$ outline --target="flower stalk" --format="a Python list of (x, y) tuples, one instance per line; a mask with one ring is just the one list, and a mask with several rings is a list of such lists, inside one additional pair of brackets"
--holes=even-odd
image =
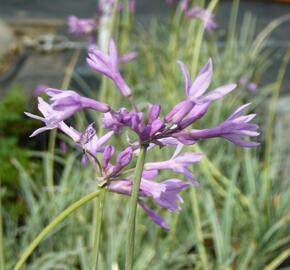
[(145, 162), (147, 147), (149, 146), (145, 144), (142, 144), (140, 148), (140, 152), (138, 158), (136, 167), (135, 171), (133, 187), (130, 203), (129, 222), (128, 220), (129, 225), (127, 231), (127, 236), (126, 257), (126, 262), (125, 269), (127, 270), (131, 270), (133, 269), (134, 247), (135, 229), (136, 219), (136, 212), (138, 200), (138, 196), (141, 180)]
[(100, 190), (91, 193), (82, 198), (76, 202), (72, 204), (62, 212), (51, 222), (45, 227), (31, 243), (28, 247), (23, 253), (19, 260), (14, 268), (14, 270), (20, 270), (21, 268), (32, 253), (46, 236), (57, 226), (61, 223), (71, 214), (80, 208), (80, 207), (89, 202), (95, 198), (100, 195)]
[(92, 261), (92, 265), (91, 269), (95, 270), (98, 269), (98, 261), (100, 245), (101, 233), (101, 229), (104, 206), (105, 198), (105, 189), (101, 189), (100, 192), (99, 196), (97, 199), (97, 201), (95, 205), (94, 203), (95, 210), (94, 215), (96, 219), (95, 222), (94, 227), (95, 235), (94, 233), (93, 246)]

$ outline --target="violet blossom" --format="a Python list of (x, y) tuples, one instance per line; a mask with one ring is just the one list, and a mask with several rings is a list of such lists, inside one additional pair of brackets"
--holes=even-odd
[(200, 19), (204, 24), (205, 29), (210, 33), (215, 29), (217, 28), (217, 25), (214, 19), (214, 14), (210, 11), (208, 9), (204, 9), (200, 7), (196, 6), (191, 8), (190, 5), (190, 1), (188, 0), (182, 0), (180, 4), (180, 8), (185, 14), (188, 18), (193, 18)]
[(202, 154), (198, 153), (194, 153), (188, 152), (180, 154), (182, 148), (181, 147), (177, 147), (175, 152), (173, 155), (170, 160), (156, 162), (146, 163), (144, 167), (145, 175), (147, 171), (171, 170), (174, 172), (182, 174), (187, 178), (192, 185), (197, 186), (199, 185), (197, 181), (193, 175), (189, 167), (196, 163), (200, 162), (203, 156)]
[(199, 7), (194, 7), (186, 11), (186, 16), (189, 18), (196, 18), (201, 20), (204, 24), (205, 29), (210, 33), (215, 29), (217, 28), (217, 24), (214, 19), (214, 14), (207, 9), (203, 9)]
[(258, 88), (258, 85), (254, 82), (250, 82), (248, 78), (247, 77), (243, 77), (239, 80), (239, 84), (242, 86), (246, 87), (246, 89), (252, 92), (256, 92)]
[(90, 98), (80, 96), (79, 94), (73, 91), (69, 90), (61, 90), (57, 89), (47, 88), (45, 92), (50, 98), (52, 110), (47, 117), (51, 123), (57, 123), (67, 119), (77, 112), (83, 109), (92, 109), (96, 111), (103, 112), (107, 112), (111, 110), (110, 106), (106, 104)]
[[(50, 121), (49, 115), (52, 113), (53, 109), (51, 105), (47, 103), (41, 98), (39, 96), (38, 101), (39, 101), (38, 106), (39, 111), (42, 113), (43, 117), (26, 112), (24, 113), (28, 116), (34, 119), (39, 120), (45, 123), (45, 126), (38, 129), (33, 132), (29, 137), (33, 137), (45, 131), (57, 128), (71, 138), (75, 142), (78, 147), (82, 148), (85, 152), (89, 152), (91, 155), (95, 156), (96, 154), (104, 151), (104, 146), (113, 135), (114, 134), (112, 131), (99, 138), (98, 137), (94, 128), (92, 124), (88, 126), (86, 130), (82, 133), (73, 128), (68, 126), (64, 121), (60, 121), (56, 123)], [(86, 158), (82, 161), (85, 162)]]
[[(188, 69), (183, 63), (179, 61), (178, 63), (182, 71), (185, 81), (185, 90), (187, 97), (187, 99), (177, 104), (169, 114), (165, 118), (166, 122), (171, 122), (174, 124), (180, 124), (184, 127), (190, 124), (203, 116), (207, 111), (209, 104), (214, 101), (221, 98), (236, 88), (236, 84), (230, 84), (219, 87), (215, 89), (208, 94), (204, 94), (208, 88), (211, 82), (213, 72), (212, 61), (213, 60), (209, 59), (208, 63), (204, 66), (197, 77), (194, 81), (191, 80)], [(194, 108), (197, 104), (200, 107)], [(183, 119), (186, 122), (182, 122)]]
[(98, 28), (98, 23), (96, 19), (88, 18), (90, 19), (81, 19), (75, 16), (72, 15), (68, 17), (68, 20), (69, 32), (77, 35), (81, 35), (84, 34), (89, 35), (96, 32), (97, 26)]
[(136, 7), (136, 0), (127, 0), (129, 1), (128, 4), (129, 12), (134, 13), (135, 13)]
[(145, 122), (144, 112), (138, 112), (134, 111), (130, 112), (126, 109), (122, 108), (116, 112), (110, 112), (105, 114), (103, 120), (103, 124), (104, 128), (112, 130), (116, 133), (120, 133), (124, 127), (128, 127), (134, 131), (139, 137), (141, 141), (150, 143), (150, 141), (154, 140), (155, 135), (159, 133), (164, 129), (165, 125), (164, 121), (160, 119), (159, 114), (160, 116), (160, 109), (161, 109), (160, 105), (153, 104), (149, 106), (148, 118)]
[(129, 87), (123, 78), (119, 70), (119, 58), (116, 46), (114, 42), (115, 41), (111, 41), (109, 47), (109, 53), (108, 55), (99, 50), (95, 48), (90, 51), (87, 58), (87, 62), (90, 67), (96, 71), (106, 76), (112, 80), (116, 85), (119, 89), (123, 95), (127, 97), (132, 95), (131, 89)]
[(161, 106), (157, 104), (149, 105), (147, 116), (146, 118), (143, 112), (135, 111), (129, 112), (126, 108), (122, 108), (117, 111), (112, 111), (104, 114), (103, 123), (104, 128), (112, 130), (116, 133), (120, 133), (125, 127), (127, 127), (134, 131), (139, 137), (142, 142), (148, 143), (154, 143), (160, 145), (164, 145), (161, 140), (165, 138), (174, 137), (174, 134), (180, 132), (191, 124), (205, 115), (210, 105), (214, 100), (219, 99), (233, 90), (236, 86), (234, 83), (219, 87), (207, 94), (204, 94), (210, 85), (212, 77), (212, 62), (210, 59), (207, 64), (203, 68), (197, 77), (194, 81), (191, 80), (188, 69), (183, 63), (179, 62), (185, 81), (185, 90), (187, 97), (186, 99), (178, 104), (166, 115), (164, 119), (160, 118)]
[(237, 109), (231, 116), (222, 123), (216, 127), (207, 129), (197, 130), (195, 129), (187, 131), (183, 131), (178, 134), (174, 135), (178, 140), (185, 144), (193, 144), (202, 139), (206, 139), (210, 138), (221, 137), (226, 139), (234, 144), (244, 147), (255, 147), (259, 145), (259, 143), (250, 141), (246, 141), (241, 138), (244, 137), (255, 137), (259, 135), (258, 131), (257, 133), (258, 126), (249, 122), (256, 116), (255, 114), (243, 115), (244, 110), (251, 104), (246, 104)]
[[(177, 212), (181, 210), (180, 205), (183, 201), (179, 193), (187, 188), (188, 188), (189, 184), (182, 181), (178, 179), (169, 179), (163, 182), (159, 183), (149, 180), (142, 178), (139, 191), (139, 199), (138, 203), (145, 211), (152, 220), (158, 225), (166, 229), (170, 229), (169, 225), (154, 211), (141, 199), (150, 197), (161, 207), (166, 209), (172, 212)], [(125, 179), (117, 181), (113, 181), (109, 184), (107, 188), (111, 191), (117, 193), (130, 196), (132, 191), (133, 184), (131, 180)]]
[(107, 179), (111, 180), (118, 175), (119, 172), (131, 162), (133, 157), (133, 149), (130, 147), (127, 148), (122, 152), (118, 155), (116, 164), (114, 165), (111, 164), (110, 161), (114, 154), (115, 150), (114, 146), (110, 145), (104, 149), (103, 157), (103, 161), (102, 163), (104, 174), (104, 178)]

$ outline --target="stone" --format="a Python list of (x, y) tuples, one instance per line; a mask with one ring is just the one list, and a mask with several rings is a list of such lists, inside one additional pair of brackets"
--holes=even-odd
[(9, 26), (2, 20), (0, 19), (0, 56), (0, 62), (2, 58), (7, 52), (8, 52), (11, 47), (13, 43), (13, 33)]

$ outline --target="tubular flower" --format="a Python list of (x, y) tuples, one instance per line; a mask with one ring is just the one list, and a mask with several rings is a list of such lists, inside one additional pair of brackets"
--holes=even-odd
[(203, 9), (199, 7), (194, 7), (186, 11), (186, 16), (189, 18), (196, 18), (201, 20), (204, 24), (205, 29), (210, 33), (215, 29), (217, 28), (217, 25), (214, 19), (214, 14), (208, 10), (207, 9)]
[(258, 131), (257, 133), (258, 126), (249, 122), (256, 116), (255, 114), (243, 115), (242, 114), (244, 111), (250, 104), (246, 104), (237, 109), (228, 119), (221, 124), (216, 127), (207, 129), (197, 130), (184, 131), (174, 136), (184, 144), (192, 144), (202, 139), (205, 139), (218, 137), (222, 137), (239, 146), (246, 147), (255, 147), (259, 145), (259, 144), (255, 142), (247, 141), (242, 140), (242, 137), (255, 137), (259, 135)]
[[(187, 97), (187, 99), (181, 102), (174, 107), (171, 112), (166, 115), (165, 119), (167, 122), (171, 122), (175, 124), (181, 124), (184, 128), (200, 118), (206, 113), (209, 106), (213, 101), (221, 98), (236, 88), (236, 84), (231, 84), (219, 87), (212, 91), (208, 94), (204, 95), (209, 86), (211, 82), (213, 73), (212, 61), (213, 60), (209, 59), (208, 63), (204, 66), (197, 77), (194, 81), (191, 80), (188, 69), (187, 69), (186, 65), (179, 61), (178, 63), (180, 67), (184, 77), (185, 81), (185, 90)], [(185, 122), (181, 123), (183, 119)]]
[(196, 163), (200, 162), (203, 156), (202, 154), (198, 153), (193, 153), (189, 152), (180, 154), (182, 148), (178, 146), (176, 149), (175, 153), (173, 155), (170, 160), (157, 162), (147, 163), (144, 165), (145, 172), (148, 171), (171, 170), (177, 173), (184, 174), (192, 185), (197, 186), (198, 184), (197, 180), (194, 177), (189, 167)]
[(207, 9), (203, 9), (203, 8), (197, 6), (190, 8), (190, 1), (188, 0), (182, 0), (180, 4), (180, 8), (185, 14), (188, 18), (193, 18), (200, 19), (204, 24), (205, 29), (210, 33), (215, 29), (217, 28), (217, 25), (214, 19), (214, 14)]
[[(148, 197), (152, 198), (160, 207), (165, 208), (172, 212), (177, 212), (181, 210), (180, 205), (183, 201), (179, 193), (185, 189), (190, 185), (178, 179), (170, 179), (160, 183), (144, 179), (142, 179), (139, 191), (139, 204), (153, 221), (160, 226), (166, 229), (170, 228), (168, 224), (157, 213), (152, 210), (147, 206), (142, 199)], [(122, 194), (130, 196), (132, 191), (133, 184), (131, 180), (122, 180), (118, 181), (114, 181), (109, 184), (107, 188), (113, 192)]]
[(131, 90), (125, 81), (120, 73), (119, 68), (119, 59), (117, 49), (115, 44), (114, 41), (110, 41), (109, 51), (109, 55), (105, 54), (101, 51), (95, 48), (90, 51), (87, 58), (87, 62), (90, 67), (96, 71), (106, 76), (112, 80), (116, 85), (119, 89), (123, 95), (127, 97), (132, 95)]
[(43, 117), (38, 116), (30, 113), (29, 112), (25, 112), (26, 115), (34, 119), (39, 120), (45, 123), (45, 127), (40, 128), (34, 131), (30, 136), (31, 137), (35, 136), (45, 131), (57, 128), (58, 128), (65, 123), (61, 121), (58, 123), (56, 123), (50, 120), (49, 117), (50, 114), (53, 113), (53, 110), (51, 106), (47, 103), (40, 97), (38, 97), (38, 110), (42, 113)]
[(123, 128), (128, 127), (132, 129), (139, 137), (143, 142), (148, 142), (152, 140), (156, 134), (162, 131), (165, 126), (164, 121), (159, 118), (161, 106), (156, 104), (149, 106), (148, 116), (148, 120), (145, 121), (143, 112), (129, 112), (127, 109), (123, 108), (116, 112), (111, 112), (104, 115), (103, 121), (103, 125), (105, 128), (110, 129), (117, 133), (121, 132)]
[(114, 165), (111, 164), (110, 161), (114, 154), (115, 150), (115, 149), (111, 144), (104, 149), (102, 167), (103, 165), (104, 176), (106, 179), (110, 179), (116, 177), (121, 170), (128, 165), (132, 161), (133, 155), (133, 149), (130, 147), (127, 148), (122, 152), (118, 155), (116, 164)]
[(45, 90), (46, 94), (50, 96), (50, 100), (52, 109), (52, 112), (48, 116), (49, 121), (53, 123), (57, 123), (67, 119), (77, 112), (83, 109), (87, 108), (95, 110), (104, 113), (110, 111), (110, 106), (106, 104), (93, 99), (88, 98), (80, 96), (79, 94), (73, 91), (69, 90), (61, 90), (49, 88)]
[[(46, 124), (46, 126), (38, 129), (33, 132), (30, 136), (31, 137), (35, 136), (45, 131), (57, 128), (68, 136), (75, 142), (78, 147), (82, 148), (85, 152), (89, 152), (90, 154), (94, 156), (98, 153), (104, 151), (104, 146), (112, 136), (115, 133), (111, 131), (99, 138), (98, 137), (95, 130), (92, 125), (92, 124), (88, 126), (84, 133), (82, 133), (73, 128), (68, 126), (65, 122), (61, 121), (57, 123), (51, 123), (49, 117), (48, 117), (53, 111), (52, 107), (41, 98), (39, 97), (38, 109), (42, 113), (44, 117), (42, 117), (26, 112), (24, 113), (28, 116), (34, 119), (40, 120)], [(87, 158), (85, 155), (82, 162), (87, 162)]]

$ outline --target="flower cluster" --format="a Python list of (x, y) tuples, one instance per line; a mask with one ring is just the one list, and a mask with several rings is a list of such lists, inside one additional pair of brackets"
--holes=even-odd
[[(81, 96), (76, 92), (69, 90), (61, 90), (48, 88), (43, 90), (49, 97), (49, 102), (45, 102), (42, 98), (38, 97), (38, 108), (43, 116), (39, 116), (28, 113), (26, 115), (43, 122), (45, 126), (34, 131), (31, 136), (53, 129), (58, 129), (71, 138), (79, 149), (83, 151), (82, 163), (87, 165), (89, 161), (98, 168), (99, 174), (97, 180), (100, 188), (105, 188), (110, 191), (128, 196), (132, 194), (134, 180), (132, 167), (135, 159), (140, 153), (141, 145), (149, 150), (157, 146), (165, 147), (170, 146), (176, 147), (175, 154), (168, 160), (153, 162), (145, 162), (141, 178), (141, 182), (138, 194), (138, 203), (155, 223), (168, 230), (170, 226), (145, 202), (150, 198), (159, 206), (173, 212), (178, 212), (181, 208), (182, 199), (180, 193), (191, 185), (197, 186), (198, 182), (193, 175), (190, 169), (192, 165), (201, 161), (202, 153), (183, 152), (184, 146), (194, 144), (201, 140), (212, 138), (223, 138), (238, 146), (247, 147), (254, 147), (258, 145), (256, 142), (248, 141), (243, 138), (258, 136), (258, 126), (251, 123), (254, 114), (244, 115), (244, 111), (248, 108), (249, 104), (244, 105), (237, 109), (231, 116), (218, 126), (200, 130), (187, 128), (204, 116), (213, 102), (221, 98), (235, 89), (236, 84), (228, 84), (207, 92), (212, 80), (213, 68), (211, 58), (193, 81), (190, 76), (188, 69), (184, 63), (178, 62), (185, 81), (185, 98), (163, 116), (161, 112), (162, 107), (158, 104), (149, 104), (146, 112), (140, 111), (135, 105), (131, 111), (126, 108), (122, 108), (115, 110), (109, 105), (103, 102)], [(119, 59), (117, 49), (113, 41), (111, 41), (108, 55), (98, 50), (88, 53), (87, 62), (92, 69), (110, 78), (125, 98), (134, 99), (132, 91), (119, 71)], [(79, 132), (64, 122), (82, 109), (90, 109), (103, 114), (103, 127), (109, 131), (101, 137), (97, 137), (97, 133), (92, 124), (83, 132)], [(126, 129), (133, 132), (138, 139), (127, 144), (125, 150), (121, 151), (114, 160), (116, 149), (109, 141), (115, 134), (120, 134)], [(170, 171), (179, 176), (183, 176), (186, 180), (176, 178), (157, 180), (161, 178), (164, 170)]]

